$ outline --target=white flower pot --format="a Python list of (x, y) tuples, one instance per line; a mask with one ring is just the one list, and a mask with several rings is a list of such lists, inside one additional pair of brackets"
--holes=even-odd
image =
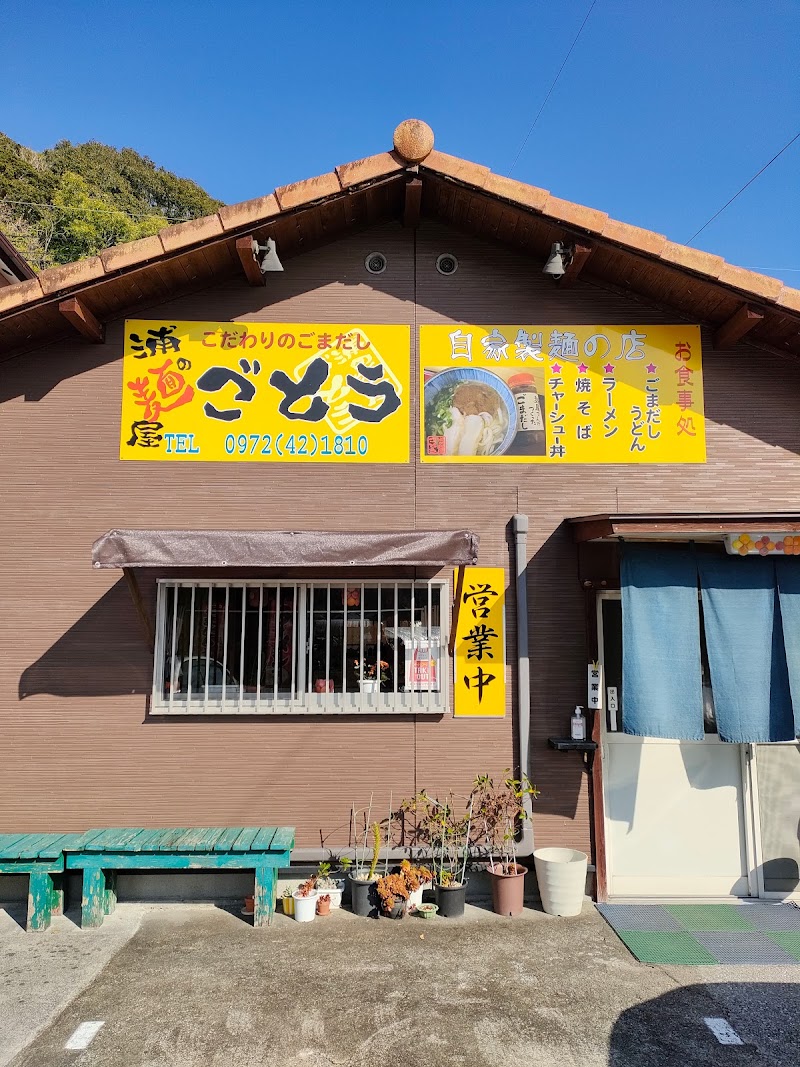
[(364, 679), (359, 682), (360, 691), (363, 693), (380, 693), (380, 682), (376, 679)]
[(588, 859), (587, 855), (579, 851), (567, 848), (544, 848), (533, 851), (537, 880), (544, 911), (549, 914), (563, 916), (574, 916), (580, 914), (584, 899)]
[(299, 922), (312, 922), (316, 913), (317, 895), (317, 891), (313, 889), (308, 896), (301, 896), (298, 891), (293, 892), (294, 906), (295, 904), (294, 917)]
[(424, 891), (431, 888), (431, 883), (426, 883), (410, 893), (407, 904), (407, 910), (414, 913), (423, 901), (423, 895)]

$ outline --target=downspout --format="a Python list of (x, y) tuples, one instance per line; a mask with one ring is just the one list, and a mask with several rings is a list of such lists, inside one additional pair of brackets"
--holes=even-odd
[[(517, 691), (520, 777), (529, 777), (530, 765), (530, 716), (531, 712), (527, 580), (527, 539), (529, 524), (528, 515), (515, 514), (512, 519), (515, 542), (517, 641)], [(525, 795), (523, 804), (527, 816), (522, 825), (522, 833), (518, 846), (518, 853), (523, 856), (530, 856), (535, 848), (532, 821), (532, 797)]]

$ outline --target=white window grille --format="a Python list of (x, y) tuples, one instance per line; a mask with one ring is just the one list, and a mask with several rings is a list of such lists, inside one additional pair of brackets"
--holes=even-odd
[(159, 714), (423, 713), (442, 714), (447, 708), (447, 582), (410, 580), (398, 581), (327, 581), (306, 582), (269, 580), (211, 581), (159, 581), (152, 712)]

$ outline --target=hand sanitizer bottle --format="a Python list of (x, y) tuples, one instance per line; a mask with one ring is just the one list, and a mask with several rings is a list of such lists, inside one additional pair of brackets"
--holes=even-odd
[(582, 706), (576, 706), (574, 713), (571, 718), (571, 739), (574, 741), (586, 741), (586, 721)]

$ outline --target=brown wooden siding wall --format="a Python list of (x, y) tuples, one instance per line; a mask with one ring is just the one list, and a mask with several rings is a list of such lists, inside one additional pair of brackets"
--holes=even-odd
[[(586, 778), (575, 755), (550, 752), (546, 737), (565, 731), (573, 704), (585, 702), (585, 607), (566, 516), (606, 511), (795, 509), (800, 489), (800, 377), (794, 364), (743, 345), (728, 353), (714, 352), (703, 338), (709, 462), (704, 466), (661, 467), (421, 466), (417, 459), (416, 398), (412, 420), (412, 463), (400, 467), (120, 463), (118, 453), (123, 323), (109, 323), (104, 347), (64, 342), (4, 364), (0, 388), (0, 461), (2, 465), (0, 660), (0, 830), (79, 829), (92, 825), (297, 824), (299, 845), (345, 845), (350, 802), (364, 804), (373, 790), (378, 811), (419, 788), (465, 790), (476, 771), (500, 771), (514, 761), (514, 604), (509, 603), (509, 714), (505, 720), (351, 719), (146, 719), (152, 664), (124, 581), (118, 573), (91, 571), (90, 542), (112, 526), (382, 529), (467, 527), (481, 534), (481, 563), (513, 567), (508, 523), (516, 510), (530, 515), (529, 590), (532, 697), (531, 772), (541, 791), (534, 822), (537, 844), (590, 845)], [(406, 323), (412, 325), (413, 383), (418, 376), (416, 327), (424, 323), (655, 323), (681, 320), (588, 283), (563, 292), (541, 274), (541, 265), (442, 227), (424, 223), (416, 233), (388, 224), (286, 262), (286, 273), (269, 275), (265, 290), (249, 288), (238, 275), (203, 292), (136, 313), (151, 318)], [(375, 249), (387, 254), (389, 269), (374, 279), (364, 272), (364, 256)], [(435, 271), (436, 255), (448, 251), (459, 257), (459, 272), (445, 279)]]

